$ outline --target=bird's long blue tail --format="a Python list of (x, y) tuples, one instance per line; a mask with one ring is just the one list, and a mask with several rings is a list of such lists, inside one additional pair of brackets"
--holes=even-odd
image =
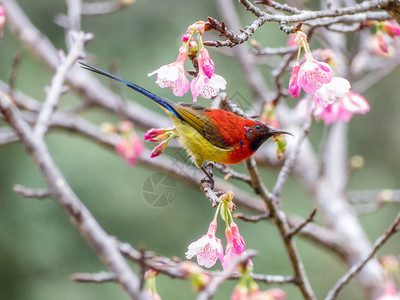
[(161, 106), (165, 108), (175, 115), (177, 117), (181, 119), (181, 117), (178, 113), (174, 108), (174, 103), (167, 99), (163, 98), (160, 97), (141, 87), (133, 83), (124, 80), (116, 76), (88, 64), (82, 62), (78, 62), (82, 65), (80, 66), (85, 69), (102, 75), (123, 83), (132, 89), (146, 96)]

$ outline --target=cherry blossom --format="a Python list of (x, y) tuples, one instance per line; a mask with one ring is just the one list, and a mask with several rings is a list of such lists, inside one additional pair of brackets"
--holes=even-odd
[(330, 66), (326, 63), (317, 61), (313, 57), (311, 53), (306, 53), (305, 56), (306, 61), (301, 65), (298, 74), (298, 78), (297, 83), (306, 93), (310, 94), (314, 94), (318, 89), (322, 87), (323, 84), (329, 83), (334, 76), (334, 74)]
[(133, 134), (121, 137), (116, 146), (116, 150), (117, 154), (124, 158), (129, 166), (131, 166), (135, 165), (139, 157), (144, 151), (144, 147), (142, 142), (140, 138), (134, 134)]
[(209, 226), (208, 232), (196, 241), (192, 243), (188, 246), (188, 250), (185, 254), (187, 259), (191, 259), (193, 256), (197, 256), (197, 261), (200, 266), (204, 266), (208, 268), (212, 267), (216, 262), (218, 258), (223, 262), (223, 248), (220, 239), (216, 238), (215, 234), (217, 227), (217, 221), (214, 219)]
[(171, 87), (175, 96), (183, 96), (189, 90), (190, 84), (184, 69), (184, 65), (187, 57), (187, 53), (184, 46), (182, 47), (178, 56), (176, 62), (166, 65), (162, 66), (158, 69), (148, 74), (149, 77), (157, 73), (157, 78), (156, 83), (162, 88)]

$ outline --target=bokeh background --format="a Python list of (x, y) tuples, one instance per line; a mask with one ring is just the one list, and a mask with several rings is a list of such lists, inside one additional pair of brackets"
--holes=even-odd
[[(0, 299), (46, 300), (51, 299), (128, 299), (119, 285), (111, 283), (98, 285), (72, 282), (69, 277), (74, 272), (96, 272), (106, 269), (93, 250), (73, 227), (64, 213), (52, 200), (39, 201), (20, 197), (11, 188), (17, 183), (32, 187), (45, 187), (40, 174), (20, 144), (11, 144), (0, 148)], [(70, 185), (107, 232), (137, 247), (144, 246), (160, 255), (184, 257), (187, 245), (205, 233), (214, 211), (200, 190), (178, 182), (176, 197), (169, 206), (162, 208), (151, 207), (142, 197), (142, 190), (145, 179), (156, 172), (140, 166), (129, 167), (114, 153), (73, 134), (52, 130), (47, 138), (51, 153)], [(158, 88), (147, 74), (162, 65), (175, 60), (180, 42), (180, 36), (190, 24), (198, 20), (205, 20), (207, 16), (219, 17), (214, 1), (152, 0), (139, 0), (129, 8), (116, 14), (94, 17), (83, 17), (82, 30), (94, 33), (95, 39), (86, 47), (96, 65), (105, 69), (113, 62), (120, 63), (120, 74), (163, 96), (174, 99), (170, 90)], [(371, 111), (364, 116), (357, 116), (352, 120), (349, 133), (349, 156), (363, 155), (367, 164), (351, 178), (350, 189), (399, 188), (400, 177), (399, 100), (400, 88), (399, 83), (400, 71), (396, 70), (364, 94), (371, 105)], [(17, 39), (11, 35), (6, 26), (0, 46), (0, 78), (7, 82), (14, 57), (18, 51), (23, 53), (17, 83), (18, 89), (41, 101), (45, 98), (44, 87), (50, 83), (52, 74), (25, 50)], [(290, 275), (291, 269), (280, 239), (274, 227), (268, 222), (250, 224), (237, 221), (248, 247), (259, 250), (260, 255), (254, 259), (256, 273)], [(308, 275), (318, 298), (322, 298), (347, 268), (335, 256), (299, 237), (296, 240)], [(64, 30), (53, 22), (55, 15), (65, 11), (64, 0), (18, 0), (21, 6), (32, 21), (58, 48), (65, 49)], [(243, 75), (235, 59), (210, 49), (218, 72), (228, 80), (227, 92), (231, 95), (238, 92), (251, 102), (251, 94), (244, 82)], [(288, 212), (306, 217), (314, 205), (295, 180), (290, 179), (283, 192), (283, 207)], [(399, 210), (399, 205), (389, 204), (377, 212), (359, 217), (372, 242), (382, 234)], [(163, 299), (194, 299), (195, 295), (188, 282), (159, 276), (157, 280), (158, 290)], [(287, 37), (277, 29), (277, 24), (267, 24), (254, 36), (262, 45), (271, 47), (284, 45)], [(119, 119), (99, 109), (83, 112), (84, 117), (97, 124), (107, 121), (117, 123)], [(338, 299), (364, 299), (354, 279)], [(400, 236), (394, 236), (378, 254), (390, 253), (399, 254)], [(157, 107), (142, 97), (123, 89), (122, 93), (128, 98), (160, 111)], [(227, 281), (216, 295), (216, 299), (228, 299), (235, 283)], [(315, 123), (309, 136), (317, 148), (321, 137), (322, 124)], [(264, 182), (270, 187), (275, 183), (277, 170), (262, 170)], [(61, 99), (60, 108), (76, 105), (80, 100), (70, 93)], [(300, 299), (297, 289), (291, 286), (282, 286), (288, 294), (287, 299)], [(246, 24), (254, 17), (237, 5), (242, 24)], [(260, 67), (270, 85), (270, 67)], [(297, 100), (285, 99), (292, 107)], [(190, 102), (192, 98), (188, 95), (181, 100)], [(223, 237), (223, 228), (219, 228), (218, 235)], [(137, 128), (141, 136), (146, 128)], [(177, 155), (175, 150), (169, 150), (168, 154)], [(205, 99), (198, 104), (209, 105)], [(239, 213), (245, 211), (238, 206)]]

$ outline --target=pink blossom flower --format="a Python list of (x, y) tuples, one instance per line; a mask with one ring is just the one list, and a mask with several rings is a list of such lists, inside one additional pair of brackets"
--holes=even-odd
[(315, 92), (314, 97), (314, 101), (319, 105), (325, 107), (334, 103), (338, 101), (344, 97), (349, 91), (351, 87), (349, 81), (343, 78), (339, 77), (334, 77), (329, 83), (325, 84), (319, 89)]
[(334, 74), (331, 68), (327, 63), (316, 61), (313, 57), (311, 53), (306, 53), (305, 56), (306, 61), (301, 65), (298, 75), (298, 80), (297, 82), (298, 86), (303, 88), (306, 93), (310, 94), (314, 94), (317, 90), (321, 88), (323, 84), (329, 83), (334, 76)]
[(121, 137), (116, 146), (116, 150), (117, 154), (124, 158), (129, 166), (131, 166), (135, 165), (139, 157), (144, 151), (144, 147), (142, 142), (140, 138), (133, 134), (127, 136)]
[(390, 280), (386, 285), (384, 293), (379, 297), (375, 300), (400, 300), (400, 297), (398, 293), (397, 292), (396, 287), (393, 281)]
[(369, 49), (373, 54), (381, 56), (391, 56), (394, 54), (395, 50), (393, 46), (386, 43), (385, 38), (381, 33), (379, 37), (376, 33), (375, 35), (372, 35), (368, 38), (367, 45)]
[(200, 266), (204, 266), (209, 268), (215, 264), (218, 258), (223, 262), (223, 249), (220, 238), (219, 240), (215, 235), (217, 227), (217, 221), (213, 220), (209, 226), (208, 232), (199, 239), (188, 246), (188, 250), (185, 254), (187, 259), (191, 259), (193, 256), (197, 256), (197, 261)]
[(295, 62), (297, 63), (293, 66), (292, 74), (290, 78), (289, 85), (289, 92), (292, 97), (295, 98), (299, 96), (301, 89), (301, 88), (298, 84), (298, 78), (300, 67), (300, 66), (299, 62)]
[(238, 228), (238, 226), (232, 221), (230, 226), (231, 228), (233, 239), (233, 243), (234, 249), (236, 254), (242, 254), (245, 250), (245, 243), (243, 238), (240, 234)]
[(206, 75), (207, 75), (207, 77), (211, 79), (215, 69), (215, 66), (212, 60), (209, 55), (208, 50), (203, 46), (200, 51), (200, 57), (199, 62), (200, 60), (201, 67)]
[(289, 47), (297, 45), (296, 40), (295, 42), (296, 37), (296, 33), (292, 34), (290, 34), (288, 39), (286, 43), (287, 46)]
[(181, 38), (181, 39), (183, 43), (187, 43), (191, 35), (192, 34), (187, 33), (185, 34), (183, 34)]
[(156, 83), (162, 88), (171, 87), (175, 96), (183, 96), (189, 89), (190, 84), (186, 74), (184, 70), (184, 65), (187, 57), (187, 53), (184, 47), (182, 47), (180, 52), (176, 61), (176, 62), (163, 66), (156, 70), (148, 74), (148, 76), (153, 76), (151, 75), (157, 74), (157, 78)]
[(389, 54), (389, 48), (387, 43), (382, 33), (380, 32), (375, 36), (377, 36), (378, 44), (379, 47), (383, 53), (388, 54)]
[[(227, 243), (225, 255), (223, 259), (222, 264), (224, 269), (228, 268), (233, 259), (237, 256), (245, 252), (245, 244), (242, 237), (240, 235), (236, 224), (232, 222), (234, 225), (232, 230), (232, 226), (226, 229), (225, 232)], [(249, 259), (247, 263), (250, 267), (253, 265), (252, 261)]]
[[(349, 91), (341, 100), (325, 107), (317, 104), (319, 103), (313, 100), (311, 104), (313, 110), (313, 114), (316, 119), (321, 119), (327, 124), (339, 121), (349, 122), (352, 118), (353, 114), (358, 113), (364, 114), (370, 110), (370, 107), (368, 103), (365, 98), (355, 92)], [(308, 110), (308, 102), (306, 99), (302, 99), (296, 106), (296, 111), (300, 118), (305, 118)]]
[[(235, 252), (235, 251), (232, 240), (232, 232), (231, 231), (229, 227), (225, 232), (227, 239), (228, 242), (227, 243), (225, 254), (223, 258), (222, 264), (223, 268), (224, 269), (228, 268), (232, 261), (237, 255)], [(228, 235), (230, 235), (231, 237), (230, 236), (231, 241), (228, 241)]]
[(400, 27), (399, 25), (389, 21), (384, 21), (382, 24), (382, 30), (391, 37), (394, 38), (397, 36), (400, 36)]
[(214, 73), (210, 79), (204, 72), (200, 63), (199, 67), (199, 71), (197, 77), (193, 79), (190, 85), (193, 97), (193, 101), (197, 103), (197, 98), (200, 94), (204, 98), (209, 99), (216, 96), (221, 88), (223, 91), (226, 87), (226, 80), (221, 76)]

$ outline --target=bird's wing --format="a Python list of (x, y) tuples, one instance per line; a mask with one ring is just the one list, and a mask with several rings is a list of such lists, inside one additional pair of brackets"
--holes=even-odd
[(216, 147), (225, 150), (231, 150), (233, 146), (226, 144), (214, 122), (208, 117), (206, 113), (212, 111), (208, 108), (204, 107), (187, 103), (178, 103), (176, 109), (181, 118), (200, 133), (207, 140)]

